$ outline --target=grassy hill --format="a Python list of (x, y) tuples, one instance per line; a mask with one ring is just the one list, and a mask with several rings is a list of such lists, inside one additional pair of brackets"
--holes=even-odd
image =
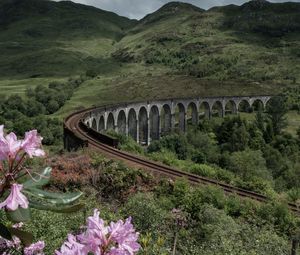
[(300, 61), (300, 3), (289, 3), (275, 4), (262, 1), (251, 1), (241, 6), (229, 5), (229, 6), (213, 8), (207, 11), (185, 4), (175, 3), (168, 4), (152, 14), (147, 16), (136, 25), (118, 44), (118, 50), (112, 55), (119, 60), (124, 61), (144, 62), (150, 64), (162, 64), (170, 67), (180, 73), (207, 79), (228, 80), (248, 80), (261, 82), (270, 81), (284, 83), (294, 83), (299, 79)]
[[(131, 20), (103, 10), (69, 2), (54, 2), (46, 0), (2, 0), (0, 4), (0, 88), (9, 88), (0, 93), (23, 92), (26, 87), (47, 83), (52, 80), (61, 80), (83, 73), (87, 70), (94, 69), (100, 77), (86, 83), (75, 93), (76, 97), (63, 112), (71, 111), (74, 106), (100, 104), (105, 102), (122, 101), (137, 99), (163, 97), (171, 95), (199, 94), (208, 95), (268, 93), (278, 93), (283, 87), (300, 84), (300, 3), (271, 3), (260, 0), (251, 1), (241, 6), (231, 5), (213, 8), (207, 11), (186, 3), (171, 2), (139, 21)], [(193, 85), (187, 90), (185, 84)], [(162, 93), (156, 92), (160, 88)]]
[(0, 49), (1, 53), (0, 62), (0, 77), (24, 76), (28, 77), (51, 76), (66, 76), (75, 74), (92, 67), (105, 66), (108, 64), (104, 59), (112, 47), (112, 44), (124, 36), (124, 31), (129, 27), (135, 24), (136, 22), (109, 12), (86, 6), (69, 2), (55, 2), (43, 0), (3, 0), (0, 6)]

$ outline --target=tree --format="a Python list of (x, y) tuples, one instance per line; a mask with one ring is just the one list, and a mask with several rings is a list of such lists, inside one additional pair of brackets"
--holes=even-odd
[(251, 179), (254, 176), (266, 179), (270, 179), (272, 177), (267, 169), (265, 160), (263, 157), (262, 152), (258, 150), (257, 151), (247, 150), (244, 151), (235, 152), (230, 156), (229, 165), (226, 167), (239, 175), (245, 180)]
[(267, 116), (271, 121), (273, 128), (274, 134), (277, 135), (281, 133), (283, 128), (287, 126), (286, 114), (288, 110), (285, 97), (281, 96), (277, 96), (272, 98), (271, 98), (267, 106)]
[(258, 128), (263, 132), (265, 131), (265, 117), (262, 111), (261, 107), (260, 106), (256, 114), (255, 122)]

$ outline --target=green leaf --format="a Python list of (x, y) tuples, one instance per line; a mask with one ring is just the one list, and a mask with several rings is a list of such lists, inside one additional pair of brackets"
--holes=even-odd
[(30, 220), (31, 218), (30, 210), (29, 208), (25, 209), (20, 207), (17, 210), (13, 211), (6, 211), (6, 214), (9, 220), (16, 223), (22, 222), (26, 222)]
[(30, 207), (40, 210), (44, 210), (49, 211), (61, 213), (69, 213), (76, 212), (83, 208), (84, 206), (84, 204), (80, 203), (72, 205), (58, 206), (56, 206), (52, 204), (46, 204), (35, 201), (31, 201), (30, 203)]
[(29, 246), (31, 245), (33, 240), (33, 236), (32, 234), (21, 230), (16, 228), (9, 228), (9, 230), (12, 234), (13, 235), (18, 237), (25, 246)]
[(0, 236), (8, 240), (12, 240), (12, 236), (9, 230), (4, 224), (0, 223)]
[(38, 174), (42, 176), (41, 178), (39, 175), (37, 179), (40, 179), (37, 181), (35, 181), (32, 179), (31, 178), (24, 182), (23, 184), (23, 188), (26, 189), (38, 187), (41, 187), (49, 183), (50, 178), (52, 169), (51, 167), (47, 167), (40, 173)]
[(74, 202), (79, 199), (82, 195), (83, 194), (82, 192), (66, 193), (58, 193), (50, 192), (35, 188), (30, 188), (32, 189), (23, 190), (23, 192), (29, 195), (29, 201), (31, 201), (30, 195), (31, 196), (41, 199), (42, 199), (46, 201), (46, 203), (59, 204), (66, 205)]

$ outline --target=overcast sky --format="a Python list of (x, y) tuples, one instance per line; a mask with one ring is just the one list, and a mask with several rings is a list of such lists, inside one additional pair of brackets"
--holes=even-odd
[[(163, 5), (172, 1), (168, 0), (72, 0), (73, 2), (82, 3), (82, 4), (94, 6), (98, 8), (114, 12), (122, 16), (125, 16), (134, 19), (140, 19), (146, 15), (153, 12), (158, 9)], [(235, 4), (240, 5), (248, 1), (244, 0), (183, 0), (180, 2), (185, 2), (193, 4), (199, 7), (204, 9), (208, 9), (214, 6), (226, 5), (231, 4)], [(269, 2), (286, 2), (283, 0), (272, 0)], [(300, 0), (290, 0), (293, 2), (300, 2)], [(60, 1), (56, 0), (54, 1)]]

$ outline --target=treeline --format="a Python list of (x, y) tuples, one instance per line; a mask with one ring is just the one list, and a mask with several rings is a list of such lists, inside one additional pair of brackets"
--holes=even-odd
[(5, 128), (9, 131), (13, 131), (18, 135), (22, 135), (27, 131), (33, 129), (37, 129), (44, 139), (43, 142), (46, 145), (55, 145), (61, 143), (63, 134), (62, 129), (62, 124), (60, 120), (49, 115), (58, 111), (72, 96), (75, 89), (87, 79), (85, 75), (78, 78), (71, 78), (64, 82), (52, 82), (47, 85), (40, 85), (34, 88), (29, 88), (26, 90), (26, 94), (24, 98), (18, 95), (13, 95), (3, 99), (0, 103), (0, 123), (5, 124)]

